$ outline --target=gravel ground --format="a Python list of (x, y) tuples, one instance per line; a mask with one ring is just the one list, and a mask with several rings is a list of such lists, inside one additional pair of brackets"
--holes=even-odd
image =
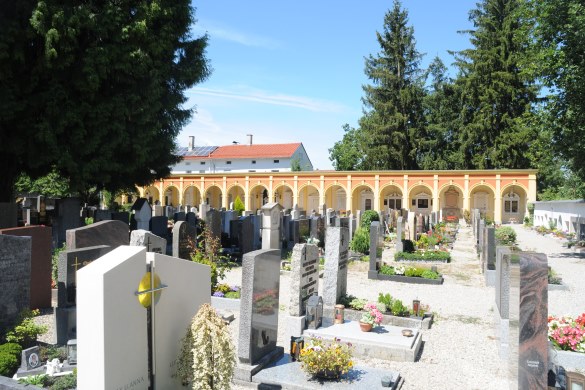
[[(387, 293), (408, 303), (417, 298), (429, 305), (436, 316), (431, 329), (423, 331), (423, 347), (416, 362), (391, 362), (375, 359), (355, 359), (356, 364), (398, 371), (404, 379), (403, 390), (435, 389), (501, 390), (508, 387), (505, 365), (498, 356), (496, 330), (494, 325), (495, 313), (495, 292), (493, 287), (486, 287), (481, 274), (478, 259), (471, 249), (471, 233), (469, 228), (462, 227), (452, 254), (452, 263), (437, 266), (444, 275), (444, 284), (440, 286), (406, 284), (387, 281), (367, 280), (367, 263), (351, 263), (348, 269), (348, 294), (376, 301), (379, 292)], [(569, 291), (549, 291), (549, 314), (577, 316), (585, 310), (585, 284), (581, 282), (585, 269), (585, 257), (562, 246), (563, 241), (552, 237), (544, 237), (519, 225), (513, 226), (517, 233), (519, 246), (523, 249), (546, 253), (549, 257), (549, 263), (569, 287)], [(280, 307), (278, 344), (288, 350), (288, 342), (284, 340), (285, 318), (288, 309), (290, 276), (283, 272), (280, 281)], [(241, 285), (241, 268), (235, 268), (226, 275), (225, 283)], [(48, 313), (36, 319), (50, 326), (50, 333), (40, 341), (50, 342), (52, 338), (53, 316)], [(236, 345), (240, 313), (234, 313), (236, 317), (229, 327)], [(392, 249), (386, 249), (382, 259), (388, 261), (392, 258)], [(245, 387), (234, 385), (233, 389), (245, 389)], [(322, 282), (319, 290), (322, 294)]]

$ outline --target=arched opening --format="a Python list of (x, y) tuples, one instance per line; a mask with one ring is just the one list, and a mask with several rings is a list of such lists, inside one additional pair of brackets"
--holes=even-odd
[(183, 197), (185, 205), (189, 207), (195, 207), (199, 208), (199, 206), (201, 202), (201, 194), (199, 190), (196, 186), (191, 185), (186, 188), (184, 192), (184, 197)]
[(145, 189), (144, 194), (144, 198), (146, 198), (151, 205), (160, 204), (160, 196), (158, 188), (154, 186), (150, 186)]
[(433, 205), (433, 201), (432, 190), (428, 187), (424, 185), (419, 185), (414, 186), (410, 191), (409, 196), (409, 205), (407, 206), (408, 210), (413, 212), (417, 214), (430, 214), (432, 210)]
[(205, 203), (206, 203), (211, 207), (217, 209), (221, 209), (222, 205), (222, 192), (220, 188), (218, 186), (212, 185), (205, 191), (205, 197), (204, 195)]
[(250, 207), (252, 212), (255, 213), (265, 204), (270, 202), (268, 194), (268, 188), (262, 185), (257, 185), (251, 189), (250, 194)]
[(381, 189), (380, 194), (380, 202), (379, 209), (387, 213), (391, 210), (400, 210), (404, 207), (402, 204), (403, 200), (403, 196), (402, 191), (398, 186), (394, 185), (387, 185)]
[(494, 212), (495, 208), (495, 194), (493, 190), (490, 186), (484, 185), (478, 185), (471, 190), (470, 195), (470, 210), (479, 209), (481, 214), (489, 218), (493, 221), (495, 218)]
[(319, 208), (319, 192), (318, 188), (312, 185), (306, 185), (300, 189), (299, 194), (299, 205), (300, 209), (305, 210), (307, 215), (310, 215), (312, 211), (318, 212)]
[(275, 187), (274, 191), (273, 200), (281, 205), (285, 209), (293, 209), (293, 193), (292, 189), (285, 184), (280, 185)]
[(442, 188), (439, 194), (439, 209), (442, 213), (442, 217), (444, 220), (453, 219), (458, 219), (462, 217), (463, 199), (463, 191), (458, 187), (454, 185), (449, 185)]
[(163, 198), (164, 204), (162, 205), (177, 207), (179, 204), (179, 191), (177, 187), (173, 186), (170, 186), (165, 189), (164, 194), (164, 200)]
[(520, 185), (509, 185), (502, 190), (502, 223), (522, 223), (526, 210), (526, 203), (527, 195), (525, 190)]
[(347, 196), (345, 188), (339, 185), (331, 185), (325, 192), (325, 204), (328, 208), (332, 208), (340, 212), (345, 211), (347, 206)]
[(353, 189), (352, 196), (352, 210), (355, 214), (359, 210), (363, 213), (364, 211), (371, 210), (375, 210), (374, 199), (374, 194), (373, 189), (366, 185), (360, 185)]
[(228, 204), (228, 208), (231, 209), (232, 205), (235, 201), (238, 196), (245, 206), (245, 193), (244, 188), (238, 185), (234, 185), (228, 189), (228, 200), (227, 198)]

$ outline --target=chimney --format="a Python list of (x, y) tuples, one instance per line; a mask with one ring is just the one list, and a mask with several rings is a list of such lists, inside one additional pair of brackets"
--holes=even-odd
[(189, 136), (188, 152), (189, 151), (193, 151), (195, 144), (194, 146), (195, 137), (193, 136)]
[(253, 135), (251, 134), (247, 134), (247, 135), (249, 138), (249, 144), (251, 147), (252, 143)]

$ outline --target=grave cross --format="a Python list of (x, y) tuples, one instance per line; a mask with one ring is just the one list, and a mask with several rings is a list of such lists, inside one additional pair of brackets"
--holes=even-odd
[(157, 298), (159, 297), (162, 290), (168, 287), (167, 285), (161, 284), (160, 279), (156, 274), (154, 268), (154, 263), (149, 263), (146, 267), (147, 272), (141, 280), (138, 289), (134, 294), (138, 297), (140, 304), (147, 309), (147, 331), (148, 363), (149, 381), (150, 379), (149, 390), (155, 390), (156, 360), (154, 359), (155, 343), (154, 337), (155, 333), (155, 309)]

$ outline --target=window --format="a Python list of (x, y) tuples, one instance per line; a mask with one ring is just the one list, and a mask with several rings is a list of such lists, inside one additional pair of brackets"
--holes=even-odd
[(200, 165), (205, 165), (206, 163), (207, 162), (204, 161), (200, 162)]
[(366, 199), (365, 200), (365, 210), (371, 210), (372, 208), (372, 200), (368, 198)]
[(192, 164), (190, 162), (186, 162), (186, 163), (184, 164), (188, 166)]
[(420, 209), (424, 209), (429, 208), (429, 199), (417, 199), (418, 204), (417, 205), (418, 208)]
[(276, 159), (272, 161), (275, 163), (279, 163), (279, 161), (280, 160)]
[(256, 172), (256, 170), (248, 170), (248, 172)]
[(509, 193), (504, 196), (504, 212), (506, 213), (513, 214), (517, 214), (519, 211), (519, 200), (520, 200), (518, 195), (512, 192)]
[(230, 161), (226, 161), (227, 166), (228, 165), (231, 165), (232, 162)]
[(191, 173), (191, 170), (187, 170), (186, 173), (189, 173), (187, 174)]
[(271, 170), (271, 172), (279, 172), (279, 170), (277, 169), (275, 170)]
[(251, 162), (252, 164), (256, 164), (256, 160), (252, 160)]

